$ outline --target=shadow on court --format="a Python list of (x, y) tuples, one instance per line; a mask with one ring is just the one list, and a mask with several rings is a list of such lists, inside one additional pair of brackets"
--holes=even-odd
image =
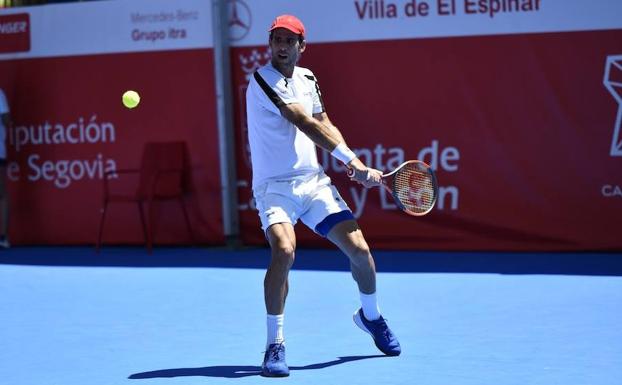
[[(451, 273), (543, 274), (564, 275), (622, 276), (622, 254), (617, 252), (460, 252), (373, 250), (378, 272)], [(106, 247), (99, 254), (89, 247), (15, 247), (10, 249), (0, 251), (0, 264), (52, 266), (119, 267), (167, 267), (228, 268), (266, 269), (269, 263), (270, 253), (267, 248), (251, 248), (234, 250), (225, 248), (187, 247), (157, 247), (150, 256), (143, 247)], [(348, 259), (336, 249), (310, 249), (298, 248), (293, 270), (350, 271)]]
[[(207, 366), (209, 367), (191, 368), (165, 369), (133, 374), (128, 377), (130, 379), (140, 379), (163, 378), (198, 376), (209, 377), (234, 378), (239, 378), (259, 375), (261, 372), (261, 366)], [(331, 361), (301, 366), (290, 366), (290, 371), (321, 369), (354, 361), (375, 358), (388, 357), (384, 355), (368, 355), (364, 356), (352, 356), (340, 357)]]

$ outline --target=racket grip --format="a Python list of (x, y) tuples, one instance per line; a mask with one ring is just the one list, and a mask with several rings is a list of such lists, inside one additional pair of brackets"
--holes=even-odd
[(346, 171), (348, 177), (352, 178), (355, 174), (355, 170), (352, 168), (348, 167)]

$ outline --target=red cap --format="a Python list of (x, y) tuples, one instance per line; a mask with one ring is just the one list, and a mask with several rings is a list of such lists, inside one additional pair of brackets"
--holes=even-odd
[(296, 34), (301, 35), (304, 37), (305, 33), (305, 28), (302, 22), (296, 17), (292, 15), (281, 15), (276, 18), (272, 23), (271, 28), (267, 31), (271, 31), (277, 28), (284, 28)]

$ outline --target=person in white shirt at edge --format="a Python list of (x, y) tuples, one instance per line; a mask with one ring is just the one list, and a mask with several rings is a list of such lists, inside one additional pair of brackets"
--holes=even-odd
[(11, 124), (11, 118), (8, 103), (5, 95), (2, 89), (0, 89), (0, 213), (1, 217), (0, 226), (0, 248), (7, 248), (11, 246), (8, 240), (9, 204), (9, 199), (6, 184), (6, 166), (7, 162), (6, 157), (6, 132)]
[(381, 185), (381, 171), (366, 167), (348, 147), (341, 133), (331, 122), (325, 110), (317, 80), (310, 70), (296, 66), (306, 47), (304, 26), (300, 20), (290, 15), (281, 15), (274, 20), (269, 30), (269, 46), (272, 52), (272, 62), (260, 68), (251, 77), (246, 93), (248, 132), (251, 153), (253, 194), (263, 230), (271, 247), (271, 261), (264, 279), (264, 295), (267, 314), (267, 340), (261, 374), (270, 377), (289, 376), (289, 369), (285, 360), (283, 326), (285, 301), (288, 293), (288, 274), (295, 258), (296, 241), (294, 226), (299, 219), (315, 232), (331, 241), (349, 258), (353, 277), (358, 285), (362, 307), (354, 313), (355, 324), (372, 337), (377, 348), (387, 355), (396, 356), (402, 352), (399, 343), (380, 314), (376, 297), (376, 273), (373, 257), (355, 218), (317, 161), (316, 145), (326, 150), (354, 171), (353, 180), (368, 188)]

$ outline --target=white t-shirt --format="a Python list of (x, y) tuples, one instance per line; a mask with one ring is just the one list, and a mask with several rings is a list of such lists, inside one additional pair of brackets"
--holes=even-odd
[(281, 115), (279, 108), (282, 104), (300, 103), (310, 116), (324, 111), (320, 93), (316, 78), (310, 70), (296, 66), (291, 78), (286, 78), (270, 64), (257, 70), (250, 80), (246, 93), (248, 134), (249, 138), (253, 176), (253, 189), (271, 180), (304, 178), (310, 175), (316, 174), (322, 170), (319, 164), (315, 144), (301, 131)]
[[(0, 159), (6, 159), (6, 143), (5, 145), (6, 137), (6, 128), (3, 123), (2, 119), (0, 119)], [(2, 89), (0, 89), (0, 115), (10, 112), (7, 100), (5, 95)]]

